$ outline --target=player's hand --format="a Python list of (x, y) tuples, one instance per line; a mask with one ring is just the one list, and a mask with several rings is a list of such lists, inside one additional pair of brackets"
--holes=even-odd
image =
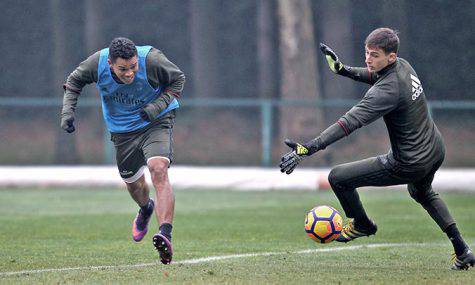
[(163, 110), (156, 105), (157, 104), (149, 103), (141, 110), (139, 114), (141, 118), (145, 121), (150, 122), (154, 120)]
[(145, 121), (150, 122), (154, 120), (154, 118), (156, 118), (160, 112), (153, 104), (147, 104), (140, 112), (139, 114), (141, 118)]
[(142, 109), (139, 114), (141, 118), (145, 121), (149, 122), (151, 121), (148, 115), (145, 111), (146, 110)]
[(74, 123), (73, 125), (74, 120), (74, 116), (72, 115), (64, 115), (66, 116), (62, 116), (61, 121), (61, 128), (67, 132), (70, 133), (74, 132), (75, 130)]
[(332, 71), (336, 74), (340, 74), (340, 73), (344, 67), (344, 65), (340, 62), (338, 57), (336, 54), (331, 48), (326, 45), (322, 43), (320, 43), (320, 49), (325, 56), (329, 66)]
[(281, 159), (281, 163), (279, 165), (281, 173), (291, 174), (300, 162), (307, 156), (312, 154), (306, 146), (295, 142), (289, 139), (287, 139), (283, 142), (292, 149), (292, 150), (284, 155)]

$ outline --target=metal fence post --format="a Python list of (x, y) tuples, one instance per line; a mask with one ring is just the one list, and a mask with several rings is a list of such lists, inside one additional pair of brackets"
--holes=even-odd
[(103, 139), (103, 143), (104, 163), (107, 164), (113, 164), (113, 152), (112, 150), (114, 146), (110, 140), (110, 134), (107, 129), (106, 127), (104, 130)]
[(271, 100), (263, 100), (260, 105), (261, 107), (261, 130), (262, 148), (262, 152), (261, 165), (267, 167), (271, 165), (272, 149), (272, 128), (273, 106)]
[(430, 103), (428, 102), (427, 104), (428, 108), (428, 112), (431, 117), (433, 118), (433, 109)]

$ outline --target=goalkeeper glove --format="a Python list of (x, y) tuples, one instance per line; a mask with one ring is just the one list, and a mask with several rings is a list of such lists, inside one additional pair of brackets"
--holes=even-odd
[(142, 120), (149, 122), (152, 120), (150, 119), (148, 114), (147, 113), (143, 108), (142, 110), (140, 110), (139, 114)]
[(151, 103), (149, 103), (141, 110), (139, 114), (141, 118), (145, 121), (150, 122), (154, 120), (160, 113), (163, 110), (155, 104)]
[(347, 73), (346, 67), (340, 62), (338, 57), (334, 51), (329, 47), (326, 45), (322, 43), (320, 43), (320, 49), (325, 56), (329, 66), (330, 70), (336, 74), (342, 75), (346, 75)]
[(284, 155), (281, 159), (281, 163), (279, 165), (281, 173), (291, 174), (300, 162), (307, 156), (314, 154), (319, 149), (309, 145), (297, 143), (289, 139), (287, 139), (283, 142), (293, 150)]
[(61, 120), (61, 128), (67, 132), (70, 133), (74, 132), (75, 130), (74, 123), (73, 125), (74, 120), (74, 116), (70, 114), (66, 115), (62, 115)]

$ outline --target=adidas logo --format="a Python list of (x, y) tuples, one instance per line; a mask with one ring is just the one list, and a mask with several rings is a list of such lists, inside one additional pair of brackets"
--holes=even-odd
[(416, 75), (411, 74), (410, 75), (412, 83), (412, 100), (415, 100), (422, 94), (423, 90), (420, 80), (415, 76)]

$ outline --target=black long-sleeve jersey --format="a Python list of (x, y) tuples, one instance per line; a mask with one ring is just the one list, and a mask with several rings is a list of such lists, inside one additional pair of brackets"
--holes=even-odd
[(353, 68), (351, 78), (372, 85), (360, 102), (353, 107), (344, 115), (338, 121), (335, 125), (322, 132), (321, 139), (322, 148), (361, 127), (369, 124), (382, 116), (388, 131), (391, 144), (391, 149), (389, 157), (390, 163), (411, 168), (423, 168), (438, 161), (445, 152), (443, 140), (441, 135), (430, 115), (425, 94), (420, 81), (415, 71), (407, 61), (401, 58), (397, 58), (396, 62), (377, 73), (369, 73), (366, 69), (358, 68)]
[[(165, 89), (158, 98), (151, 102), (163, 110), (172, 102), (174, 98), (179, 98), (184, 87), (185, 80), (185, 76), (183, 72), (163, 54), (163, 52), (155, 48), (151, 48), (150, 52), (146, 55), (146, 69), (148, 81), (152, 87), (156, 89), (160, 86)], [(62, 115), (75, 113), (78, 98), (84, 86), (98, 81), (98, 65), (100, 54), (100, 50), (91, 55), (85, 60), (69, 75), (65, 84), (63, 85), (64, 91)], [(114, 73), (111, 75), (119, 82)]]

